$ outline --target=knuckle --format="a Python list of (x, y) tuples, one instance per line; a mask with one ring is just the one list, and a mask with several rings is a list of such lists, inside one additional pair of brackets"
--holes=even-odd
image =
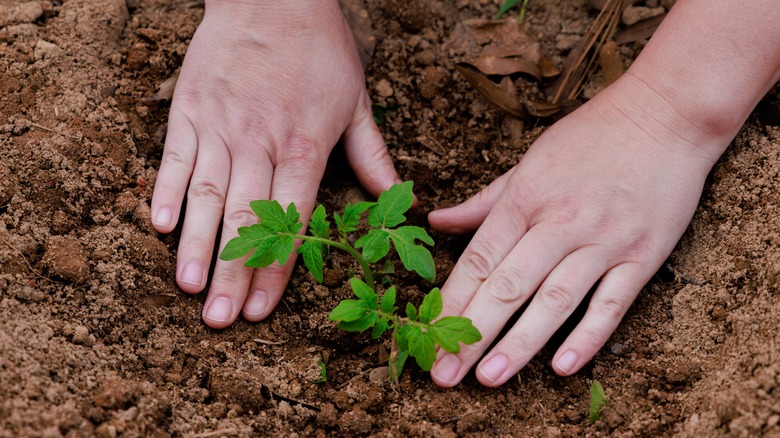
[(489, 277), (485, 284), (486, 289), (490, 295), (500, 302), (507, 304), (519, 304), (527, 299), (528, 293), (521, 276), (514, 270), (502, 269), (497, 271)]
[(220, 209), (224, 206), (226, 198), (224, 191), (219, 188), (212, 179), (203, 179), (192, 183), (188, 192), (188, 199), (208, 204), (218, 206)]
[(551, 285), (541, 289), (538, 293), (541, 304), (554, 315), (567, 315), (573, 306), (573, 299), (569, 290), (563, 286), (557, 285)]
[(322, 161), (317, 143), (313, 138), (305, 135), (297, 135), (289, 140), (280, 152), (280, 164), (286, 162), (292, 162), (299, 166), (312, 166)]
[(165, 149), (162, 159), (161, 166), (170, 167), (186, 167), (188, 168), (192, 167), (192, 161), (181, 149), (174, 147), (167, 146)]
[(605, 316), (611, 320), (621, 320), (626, 311), (628, 306), (623, 302), (616, 298), (604, 298), (600, 299), (595, 299), (590, 303), (589, 308), (598, 313)]
[(224, 218), (224, 227), (228, 230), (235, 230), (240, 227), (252, 225), (258, 222), (257, 217), (251, 209), (242, 208), (231, 210), (226, 212)]
[(482, 282), (489, 278), (490, 275), (495, 268), (495, 264), (492, 259), (491, 256), (492, 251), (488, 244), (483, 242), (481, 243), (472, 243), (468, 252), (462, 256), (461, 261), (464, 267), (472, 277)]

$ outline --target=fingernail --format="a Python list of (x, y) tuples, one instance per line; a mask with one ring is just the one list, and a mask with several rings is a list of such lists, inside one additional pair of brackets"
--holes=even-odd
[(188, 262), (183, 269), (181, 278), (182, 282), (197, 286), (200, 286), (202, 281), (202, 269), (199, 263), (195, 262)]
[(267, 312), (268, 301), (266, 293), (262, 291), (254, 291), (248, 298), (244, 305), (244, 310), (245, 315), (252, 317), (258, 317), (263, 315)]
[(437, 379), (443, 382), (452, 382), (456, 377), (459, 371), (461, 364), (457, 356), (447, 354), (436, 362), (431, 372)]
[(215, 322), (228, 322), (232, 314), (232, 305), (230, 300), (226, 297), (218, 297), (212, 301), (206, 313), (207, 318)]
[(169, 227), (172, 219), (172, 213), (169, 207), (163, 207), (157, 211), (154, 217), (153, 222), (154, 225), (162, 227)]
[(560, 357), (557, 362), (557, 366), (562, 373), (568, 374), (574, 367), (578, 361), (578, 357), (575, 351), (569, 350)]
[(479, 370), (482, 375), (491, 382), (496, 382), (502, 377), (508, 365), (508, 358), (502, 354), (498, 354), (480, 366)]

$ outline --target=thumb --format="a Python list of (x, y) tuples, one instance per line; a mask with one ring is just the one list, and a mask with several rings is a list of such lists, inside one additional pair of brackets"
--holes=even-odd
[(400, 181), (399, 177), (380, 132), (373, 119), (370, 103), (368, 97), (364, 92), (364, 99), (357, 106), (354, 117), (344, 133), (344, 148), (346, 156), (358, 179), (368, 192), (376, 197), (383, 191)]
[(432, 228), (438, 231), (457, 234), (476, 231), (484, 221), (498, 199), (508, 180), (511, 176), (515, 168), (512, 169), (494, 181), (475, 195), (464, 202), (456, 206), (433, 211), (428, 215), (428, 221)]

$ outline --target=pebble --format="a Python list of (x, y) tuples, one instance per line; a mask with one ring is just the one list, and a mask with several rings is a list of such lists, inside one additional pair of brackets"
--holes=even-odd
[(631, 352), (632, 349), (628, 346), (624, 344), (620, 343), (615, 343), (611, 345), (610, 349), (612, 353), (613, 354), (617, 356), (622, 356), (626, 354)]
[(31, 23), (38, 19), (43, 13), (43, 8), (38, 1), (32, 1), (10, 6), (0, 6), (0, 27), (10, 24)]
[(95, 337), (92, 335), (90, 335), (88, 328), (82, 325), (76, 325), (73, 330), (73, 334), (72, 343), (87, 346), (92, 346), (95, 341)]
[(381, 366), (383, 367), (378, 367), (371, 370), (369, 374), (369, 381), (376, 383), (386, 382), (389, 378), (390, 375), (388, 366)]
[(39, 40), (36, 44), (34, 52), (35, 59), (50, 59), (58, 57), (64, 52), (60, 47), (55, 44), (43, 40)]
[(375, 85), (375, 89), (379, 96), (386, 98), (392, 96), (394, 92), (388, 80), (386, 79), (382, 79)]

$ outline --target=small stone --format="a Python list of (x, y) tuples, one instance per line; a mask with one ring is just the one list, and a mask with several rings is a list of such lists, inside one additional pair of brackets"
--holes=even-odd
[(620, 343), (614, 343), (610, 348), (610, 350), (614, 355), (618, 356), (622, 356), (626, 354), (631, 352), (632, 350), (630, 347), (624, 344)]
[(771, 428), (775, 426), (779, 423), (780, 423), (780, 415), (775, 414), (775, 415), (770, 416), (767, 420), (767, 424), (766, 422), (767, 429)]
[(89, 333), (89, 331), (87, 327), (80, 325), (74, 326), (73, 332), (72, 343), (87, 346), (92, 346), (95, 341), (95, 337)]
[(392, 96), (394, 92), (388, 80), (386, 79), (382, 79), (375, 85), (375, 89), (379, 96), (386, 98)]
[(55, 44), (48, 42), (44, 40), (39, 40), (36, 44), (34, 52), (34, 56), (36, 60), (45, 59), (52, 59), (60, 56), (64, 51), (60, 47)]
[(103, 423), (95, 429), (95, 435), (100, 438), (117, 438), (117, 431), (115, 426), (107, 423)]
[(629, 6), (623, 11), (622, 20), (625, 25), (629, 26), (639, 21), (665, 13), (665, 8), (661, 6), (655, 8), (651, 8), (643, 6)]
[(383, 367), (378, 367), (371, 370), (369, 374), (369, 381), (376, 383), (380, 383), (388, 381), (390, 375), (388, 366), (381, 366)]
[(53, 236), (49, 241), (42, 261), (51, 274), (70, 282), (77, 284), (83, 283), (89, 278), (90, 270), (87, 257), (79, 241), (75, 238), (63, 236)]

